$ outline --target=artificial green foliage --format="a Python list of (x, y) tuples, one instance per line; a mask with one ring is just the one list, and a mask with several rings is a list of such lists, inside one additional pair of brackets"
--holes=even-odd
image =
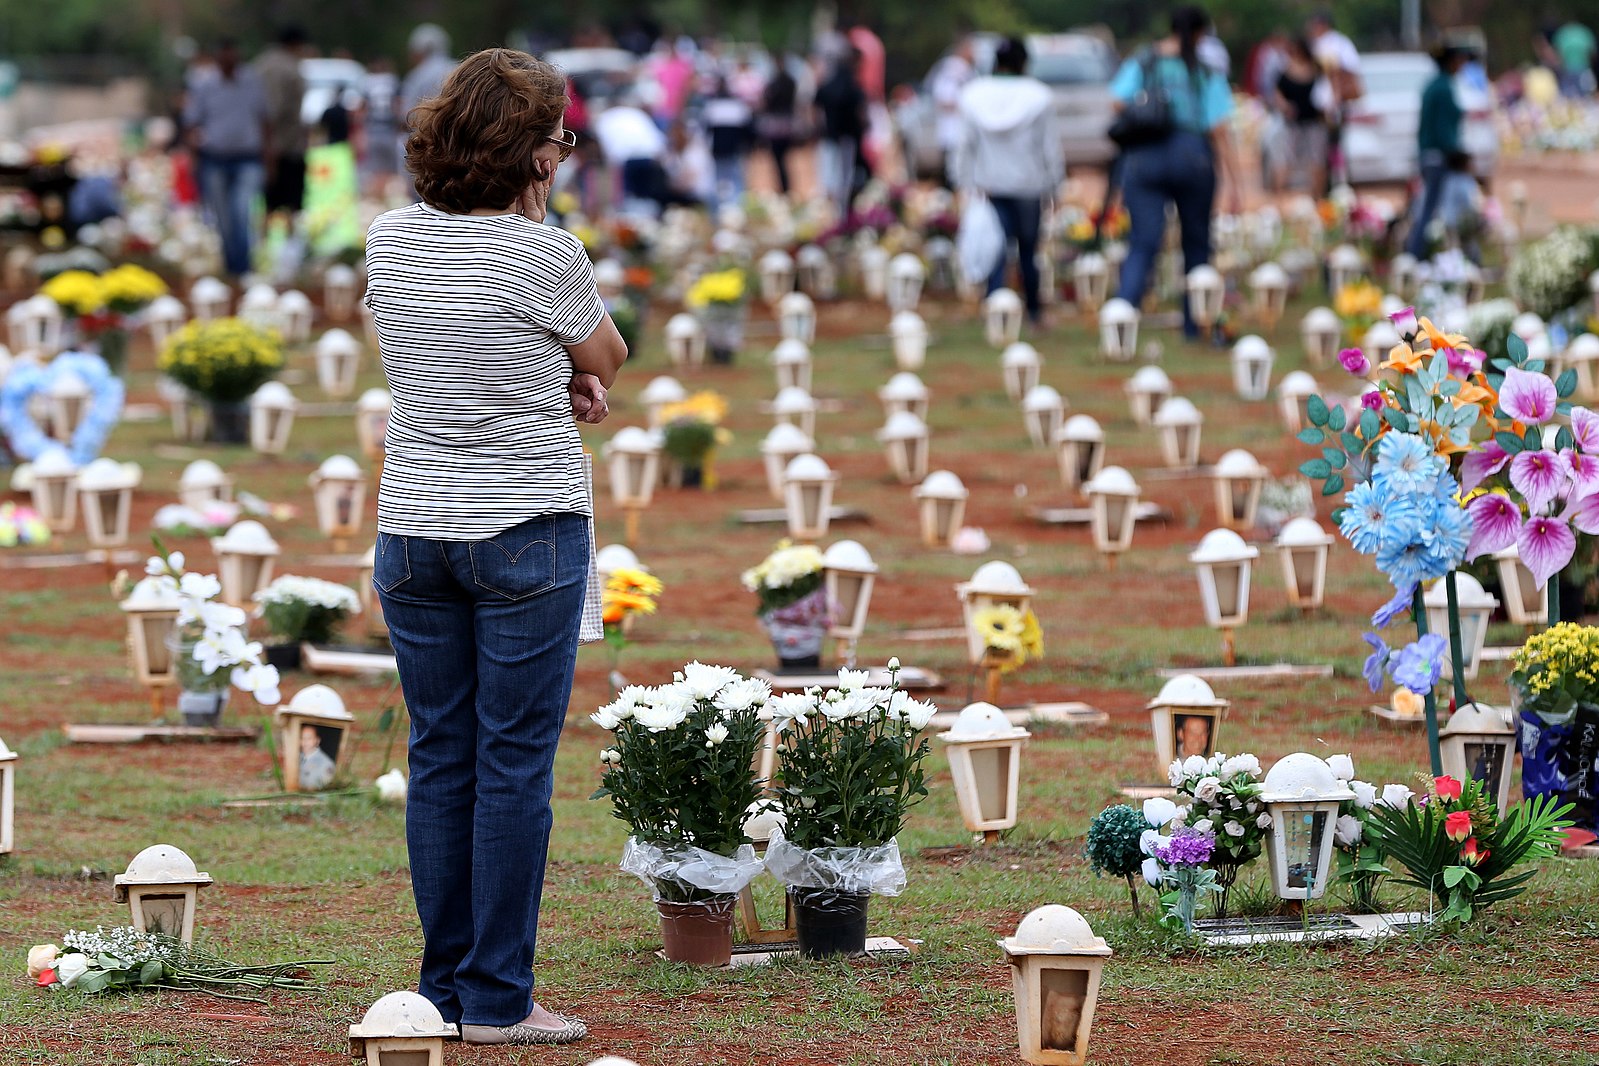
[(1135, 878), (1140, 875), (1145, 856), (1141, 844), (1143, 833), (1151, 826), (1141, 813), (1125, 803), (1108, 807), (1093, 818), (1087, 830), (1084, 853), (1096, 874), (1109, 874), (1126, 879), (1135, 916), (1141, 916)]

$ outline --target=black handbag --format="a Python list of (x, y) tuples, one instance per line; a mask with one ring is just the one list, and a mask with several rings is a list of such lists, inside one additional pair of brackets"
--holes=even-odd
[(1123, 149), (1157, 143), (1166, 140), (1176, 129), (1167, 89), (1156, 75), (1154, 51), (1146, 51), (1140, 61), (1142, 84), (1138, 92), (1126, 103), (1107, 131), (1110, 139)]

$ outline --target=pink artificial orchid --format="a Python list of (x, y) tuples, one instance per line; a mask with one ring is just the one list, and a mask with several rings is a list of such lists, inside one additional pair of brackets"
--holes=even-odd
[(1499, 552), (1515, 543), (1522, 526), (1521, 509), (1507, 496), (1500, 492), (1490, 492), (1472, 499), (1467, 506), (1473, 527), (1472, 537), (1466, 552), (1466, 559), (1475, 559), (1485, 554)]
[(1577, 446), (1585, 452), (1599, 453), (1599, 413), (1585, 407), (1573, 407), (1570, 412), (1572, 432)]
[(1542, 586), (1567, 565), (1574, 554), (1576, 545), (1575, 534), (1565, 522), (1555, 518), (1541, 516), (1530, 519), (1522, 529), (1517, 539), (1517, 546), (1521, 561), (1533, 575), (1537, 584)]
[(1507, 368), (1499, 393), (1500, 406), (1514, 420), (1532, 425), (1542, 425), (1554, 416), (1558, 400), (1555, 384), (1545, 374), (1528, 372), (1513, 366)]
[(1546, 450), (1522, 451), (1512, 459), (1510, 465), (1510, 481), (1512, 486), (1522, 497), (1530, 514), (1541, 514), (1558, 498), (1564, 494), (1571, 477), (1571, 468), (1557, 453)]
[(1560, 454), (1562, 459), (1568, 466), (1573, 487), (1568, 496), (1573, 499), (1580, 499), (1588, 496), (1599, 490), (1599, 455), (1582, 453), (1572, 449), (1565, 449)]
[(1599, 493), (1572, 499), (1561, 518), (1569, 521), (1579, 531), (1589, 535), (1599, 534)]
[(1494, 440), (1490, 439), (1481, 443), (1477, 448), (1466, 455), (1462, 464), (1460, 481), (1462, 490), (1468, 493), (1474, 490), (1489, 477), (1499, 472), (1510, 459), (1510, 455)]

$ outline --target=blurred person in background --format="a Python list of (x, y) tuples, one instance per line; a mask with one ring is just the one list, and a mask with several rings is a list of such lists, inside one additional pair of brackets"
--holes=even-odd
[(378, 57), (370, 63), (360, 89), (362, 98), (363, 122), (366, 143), (363, 158), (367, 172), (376, 175), (390, 175), (399, 171), (397, 102), (399, 89), (399, 80), (388, 57)]
[(857, 24), (846, 30), (845, 39), (861, 56), (856, 76), (867, 99), (867, 128), (862, 144), (863, 157), (873, 173), (880, 173), (892, 142), (892, 128), (886, 102), (886, 51), (883, 40), (866, 24)]
[(1572, 98), (1590, 97), (1595, 91), (1595, 78), (1594, 67), (1599, 45), (1593, 32), (1581, 22), (1571, 20), (1560, 26), (1551, 36), (1551, 44), (1559, 65), (1557, 69), (1562, 95)]
[(1322, 171), (1326, 157), (1327, 121), (1317, 102), (1321, 73), (1307, 41), (1297, 37), (1288, 43), (1286, 61), (1268, 98), (1281, 118), (1281, 141), (1273, 156), (1275, 164), (1272, 170), (1270, 188), (1279, 193), (1289, 189), (1315, 191), (1323, 187)]
[(304, 29), (290, 24), (281, 30), (274, 45), (256, 59), (254, 68), (266, 95), (268, 109), (264, 199), (268, 215), (284, 213), (292, 220), (303, 208), (305, 186), (305, 156), (308, 144), (308, 132), (302, 120), (301, 109), (307, 86), (298, 66), (306, 51), (307, 39)]
[(818, 87), (815, 96), (815, 106), (820, 115), (821, 143), (819, 147), (819, 163), (822, 187), (837, 209), (840, 218), (848, 218), (856, 194), (865, 184), (862, 144), (867, 130), (867, 99), (858, 79), (859, 53), (851, 47), (835, 60), (829, 74)]
[(791, 187), (787, 156), (795, 141), (798, 97), (798, 84), (788, 68), (789, 53), (778, 53), (772, 75), (765, 85), (760, 101), (756, 127), (758, 135), (772, 157), (780, 192), (785, 196), (789, 195)]
[(216, 52), (216, 76), (197, 81), (190, 87), (183, 117), (190, 145), (196, 154), (199, 185), (208, 214), (221, 239), (225, 270), (236, 279), (251, 270), (253, 237), (251, 211), (264, 182), (263, 158), (268, 142), (269, 107), (267, 97), (256, 71), (241, 65), (238, 47), (231, 39), (221, 41)]
[(457, 65), (450, 53), (451, 44), (449, 34), (436, 24), (424, 23), (414, 28), (409, 38), (408, 49), (412, 65), (400, 85), (398, 107), (402, 141), (409, 131), (410, 112), (422, 101), (438, 95), (445, 80)]
[(1023, 41), (1012, 36), (996, 50), (993, 75), (974, 78), (962, 89), (959, 100), (962, 133), (955, 150), (952, 175), (958, 189), (979, 192), (989, 198), (1006, 237), (1006, 247), (988, 280), (989, 294), (1006, 285), (1010, 245), (1016, 248), (1028, 318), (1036, 327), (1041, 321), (1042, 308), (1037, 254), (1043, 206), (1065, 175), (1061, 138), (1055, 124), (1053, 94), (1041, 81), (1025, 75), (1029, 57)]
[(622, 210), (654, 214), (658, 209), (665, 181), (661, 162), (667, 146), (665, 135), (648, 113), (639, 106), (636, 97), (630, 94), (590, 120), (595, 139), (599, 144), (605, 162), (618, 182)]
[(935, 129), (944, 164), (943, 184), (951, 184), (952, 156), (963, 135), (964, 123), (960, 111), (960, 96), (962, 88), (976, 75), (973, 60), (973, 46), (969, 37), (962, 37), (948, 53), (937, 64), (929, 77), (930, 92), (935, 110)]
[(711, 203), (716, 195), (716, 166), (705, 138), (685, 120), (679, 119), (667, 130), (665, 147), (660, 160), (661, 179), (650, 195), (662, 209), (669, 206), (699, 207)]
[(1404, 250), (1418, 259), (1426, 258), (1429, 228), (1442, 203), (1446, 183), (1451, 173), (1460, 169), (1462, 156), (1461, 131), (1463, 112), (1455, 95), (1454, 78), (1466, 61), (1467, 53), (1463, 49), (1446, 46), (1435, 54), (1438, 72), (1423, 90), (1417, 138), (1420, 188), (1414, 201), (1410, 230)]
[(711, 93), (701, 106), (700, 117), (706, 131), (714, 167), (714, 182), (709, 205), (714, 214), (723, 204), (736, 204), (742, 199), (745, 189), (745, 169), (754, 138), (754, 112), (746, 102), (733, 94), (725, 78), (718, 78)]
[(1305, 35), (1314, 56), (1323, 73), (1323, 79), (1318, 88), (1315, 103), (1327, 118), (1328, 130), (1325, 182), (1327, 187), (1344, 179), (1341, 149), (1341, 135), (1344, 118), (1348, 105), (1365, 95), (1359, 54), (1353, 43), (1347, 36), (1335, 29), (1331, 12), (1324, 9), (1313, 13), (1306, 23)]

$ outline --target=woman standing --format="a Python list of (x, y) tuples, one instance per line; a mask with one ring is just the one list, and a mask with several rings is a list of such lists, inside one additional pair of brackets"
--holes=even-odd
[(413, 114), (406, 158), (423, 202), (379, 216), (368, 233), (368, 296), (393, 403), (380, 493), (374, 584), (384, 609), (412, 722), (407, 835), (415, 900), (424, 935), (419, 989), (472, 1044), (563, 1044), (586, 1036), (586, 1027), (532, 1002), (532, 965), (551, 818), (552, 768), (570, 692), (581, 627), (589, 632), (590, 504), (583, 452), (574, 419), (596, 423), (606, 416), (606, 391), (628, 353), (599, 296), (589, 261), (575, 236), (542, 224), (554, 172), (576, 142), (564, 129), (565, 79), (554, 67), (521, 52), (494, 48), (469, 56)]
[[(1208, 262), (1211, 253), (1210, 220), (1216, 195), (1218, 164), (1228, 180), (1230, 212), (1239, 210), (1237, 171), (1227, 122), (1234, 108), (1225, 77), (1201, 64), (1197, 51), (1211, 24), (1207, 14), (1197, 7), (1183, 6), (1171, 14), (1171, 33), (1124, 64), (1110, 85), (1120, 111), (1136, 100), (1165, 97), (1167, 125), (1159, 135), (1127, 147), (1122, 164), (1122, 197), (1130, 216), (1129, 251), (1121, 269), (1119, 294), (1136, 307), (1141, 304), (1165, 234), (1167, 203), (1174, 204), (1178, 214), (1185, 271)], [(1184, 331), (1190, 339), (1199, 336), (1184, 296)]]
[(1303, 38), (1294, 38), (1288, 46), (1284, 68), (1277, 79), (1274, 91), (1276, 105), (1283, 119), (1286, 144), (1278, 159), (1279, 166), (1273, 174), (1273, 191), (1280, 192), (1292, 188), (1313, 192), (1323, 187), (1322, 173), (1327, 153), (1327, 120), (1317, 100), (1322, 75), (1308, 44)]

